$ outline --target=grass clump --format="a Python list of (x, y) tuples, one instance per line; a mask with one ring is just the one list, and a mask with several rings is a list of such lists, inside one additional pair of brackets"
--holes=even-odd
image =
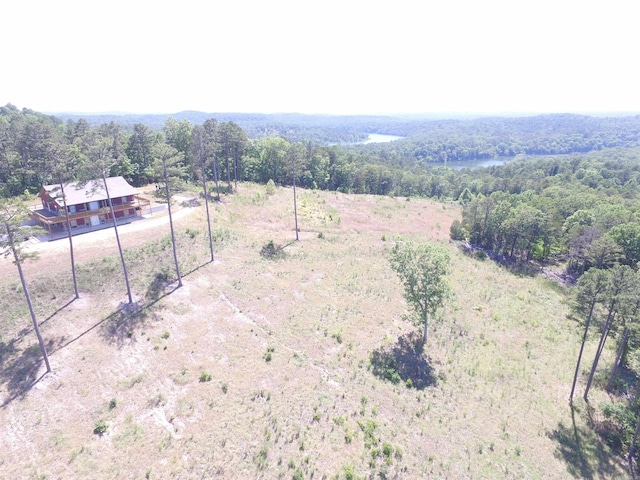
[(202, 383), (208, 382), (212, 380), (212, 376), (208, 371), (204, 370), (200, 373), (199, 382)]

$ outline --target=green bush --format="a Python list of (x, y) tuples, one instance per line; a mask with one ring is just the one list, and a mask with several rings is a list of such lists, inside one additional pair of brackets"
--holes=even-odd
[(94, 425), (93, 433), (97, 435), (102, 435), (106, 432), (108, 428), (108, 424), (104, 421), (102, 420), (98, 420)]
[(202, 371), (199, 378), (199, 382), (204, 383), (204, 382), (208, 382), (212, 380), (212, 375), (208, 372), (206, 371)]
[(457, 219), (452, 222), (450, 229), (450, 236), (452, 240), (460, 241), (465, 239), (467, 234), (460, 221)]
[(266, 185), (265, 190), (266, 188), (266, 193), (267, 195), (271, 195), (275, 194), (276, 188), (274, 181), (271, 179), (270, 178)]

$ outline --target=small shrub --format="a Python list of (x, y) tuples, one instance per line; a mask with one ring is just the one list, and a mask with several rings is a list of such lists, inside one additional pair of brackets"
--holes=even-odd
[(344, 468), (344, 472), (345, 480), (356, 480), (357, 477), (354, 468), (351, 466), (345, 466)]
[(204, 383), (204, 382), (208, 382), (212, 380), (212, 375), (207, 371), (202, 371), (199, 378), (199, 382)]
[(156, 407), (161, 405), (165, 405), (167, 401), (166, 397), (161, 393), (158, 393), (158, 394), (150, 399), (148, 403), (150, 407)]
[(255, 205), (263, 205), (264, 203), (264, 199), (263, 195), (259, 192), (256, 192), (253, 198), (252, 199), (252, 203)]
[(256, 455), (254, 455), (254, 460), (257, 465), (258, 470), (263, 470), (267, 467), (268, 463), (267, 461), (268, 455), (268, 449), (267, 445), (263, 445)]
[(164, 331), (161, 336), (162, 339), (167, 339), (171, 336), (170, 335), (169, 331)]
[(185, 232), (189, 237), (190, 239), (194, 239), (199, 232), (199, 230), (195, 228), (190, 228), (190, 227), (186, 229)]
[(263, 356), (263, 357), (266, 362), (270, 362), (272, 359), (272, 354), (274, 353), (275, 349), (274, 347), (268, 347), (267, 350)]
[(320, 239), (324, 239), (325, 237), (323, 233), (324, 232), (319, 232), (317, 238)]
[(276, 188), (275, 184), (273, 180), (274, 179), (269, 179), (269, 180), (266, 185), (265, 190), (267, 195), (269, 196), (275, 194)]
[(400, 383), (402, 379), (401, 378), (398, 372), (393, 368), (388, 368), (385, 374), (385, 378), (390, 381), (394, 384), (396, 384)]
[(347, 429), (345, 429), (345, 443), (350, 444), (352, 443), (353, 437), (353, 433)]
[(450, 229), (450, 236), (452, 240), (460, 241), (465, 239), (467, 235), (466, 231), (463, 227), (460, 221), (457, 219), (452, 222)]
[(222, 392), (226, 394), (228, 391), (228, 384), (227, 382), (223, 382), (221, 386)]
[(117, 400), (114, 398), (112, 398), (109, 402), (109, 410), (112, 410), (116, 408), (117, 406)]
[(102, 435), (106, 432), (108, 428), (108, 424), (104, 421), (102, 420), (98, 420), (94, 425), (93, 433), (97, 435)]
[(276, 259), (283, 258), (285, 255), (284, 250), (283, 252), (284, 246), (282, 245), (278, 245), (273, 242), (273, 240), (271, 240), (261, 247), (260, 255), (265, 258), (270, 259)]
[(332, 338), (333, 338), (340, 344), (342, 344), (343, 340), (342, 332), (339, 330), (332, 334)]

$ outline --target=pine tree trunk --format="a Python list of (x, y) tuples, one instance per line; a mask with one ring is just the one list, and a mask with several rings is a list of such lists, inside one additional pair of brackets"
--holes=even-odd
[(213, 165), (214, 180), (216, 185), (217, 197), (217, 201), (220, 202), (220, 193), (219, 182), (217, 166), (217, 161), (214, 155), (212, 166)]
[(612, 302), (607, 316), (607, 320), (603, 328), (597, 352), (596, 353), (585, 391), (583, 397), (586, 402), (588, 402), (588, 395), (593, 379), (596, 369), (608, 335), (610, 326), (614, 316), (613, 309), (615, 305), (615, 302)]
[(177, 256), (176, 243), (173, 224), (172, 220), (171, 203), (169, 188), (168, 177), (166, 167), (165, 165), (163, 169), (163, 173), (165, 184), (165, 189), (166, 197), (168, 205), (168, 211), (172, 244), (173, 253), (176, 269), (178, 280), (178, 286), (181, 287), (183, 286), (179, 263)]
[(294, 207), (295, 227), (295, 231), (296, 241), (299, 241), (298, 225), (297, 208), (296, 185), (296, 165), (295, 156), (294, 154), (293, 163), (293, 185)]
[(72, 273), (73, 283), (74, 285), (75, 299), (79, 299), (79, 293), (77, 283), (76, 269), (75, 265), (73, 244), (70, 221), (63, 184), (61, 179), (59, 178), (59, 183), (63, 200), (63, 205), (65, 212), (68, 235)]
[(639, 416), (633, 439), (631, 444), (630, 447), (628, 455), (628, 461), (630, 469), (634, 468), (632, 466), (633, 458), (635, 451), (635, 447), (637, 443), (638, 433), (639, 435), (640, 429), (640, 416)]
[(588, 332), (592, 318), (594, 307), (595, 309), (596, 302), (595, 297), (590, 306), (590, 310), (587, 319), (584, 333), (580, 350), (577, 362), (572, 385), (570, 396), (570, 403), (572, 403), (573, 398), (581, 361), (582, 356), (588, 334)]
[(206, 176), (205, 171), (205, 167), (203, 159), (201, 159), (202, 178), (203, 184), (203, 189), (205, 200), (205, 205), (207, 221), (208, 230), (209, 242), (211, 257), (211, 262), (214, 262), (214, 257), (213, 240), (211, 224), (209, 207)]
[(422, 341), (423, 343), (423, 348), (427, 346), (426, 345), (428, 338), (428, 312), (425, 307), (425, 310), (423, 311), (424, 323), (424, 328)]
[(235, 191), (237, 191), (238, 187), (237, 188), (238, 178), (238, 151), (237, 144), (234, 148), (234, 177)]
[(225, 153), (226, 169), (228, 185), (228, 190), (229, 194), (232, 193), (231, 178), (231, 172), (229, 162), (229, 151), (228, 144), (225, 144)]
[(105, 172), (103, 170), (102, 175), (103, 181), (108, 203), (110, 208), (116, 238), (120, 256), (123, 269), (124, 277), (130, 306), (133, 302), (130, 286), (126, 264), (119, 236), (117, 225), (117, 221), (115, 216), (115, 212), (113, 208), (112, 201), (108, 189)]
[(620, 343), (616, 357), (606, 388), (607, 391), (610, 391), (613, 385), (613, 382), (616, 376), (622, 360), (625, 351), (627, 346), (630, 334), (630, 331), (626, 326)]
[(32, 320), (34, 328), (48, 373), (50, 373), (51, 369), (46, 348), (46, 346), (42, 337), (33, 307), (29, 292), (24, 276), (21, 265), (21, 262), (14, 247), (12, 234), (8, 232), (10, 247), (13, 252), (16, 266), (17, 266), (22, 286), (26, 299)]

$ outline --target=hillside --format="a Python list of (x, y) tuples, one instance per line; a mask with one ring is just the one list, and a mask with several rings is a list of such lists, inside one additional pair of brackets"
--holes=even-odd
[[(541, 277), (518, 277), (493, 262), (464, 255), (448, 238), (451, 222), (461, 216), (459, 206), (425, 200), (301, 190), (297, 196), (301, 240), (286, 247), (283, 259), (262, 258), (259, 251), (269, 240), (284, 246), (294, 238), (292, 190), (279, 187), (271, 197), (261, 185), (241, 184), (239, 193), (215, 205), (216, 261), (207, 264), (204, 206), (195, 207), (178, 218), (185, 286), (174, 291), (166, 225), (121, 231), (139, 309), (132, 311), (120, 308), (126, 297), (112, 239), (84, 237), (77, 247), (82, 298), (73, 303), (65, 241), (41, 247), (41, 259), (26, 267), (54, 372), (42, 378), (36, 341), (20, 299), (17, 275), (8, 259), (0, 260), (3, 322), (0, 328), (0, 478), (543, 478), (625, 478), (623, 466), (587, 425), (588, 410), (580, 401), (573, 416), (567, 402), (582, 327), (569, 318), (564, 290)], [(455, 296), (432, 326), (425, 357), (417, 356), (402, 290), (386, 259), (397, 233), (416, 241), (436, 241), (449, 250), (454, 264), (450, 280)], [(599, 388), (591, 394), (594, 406), (604, 397)], [(596, 346), (592, 341), (586, 354), (592, 356)]]

